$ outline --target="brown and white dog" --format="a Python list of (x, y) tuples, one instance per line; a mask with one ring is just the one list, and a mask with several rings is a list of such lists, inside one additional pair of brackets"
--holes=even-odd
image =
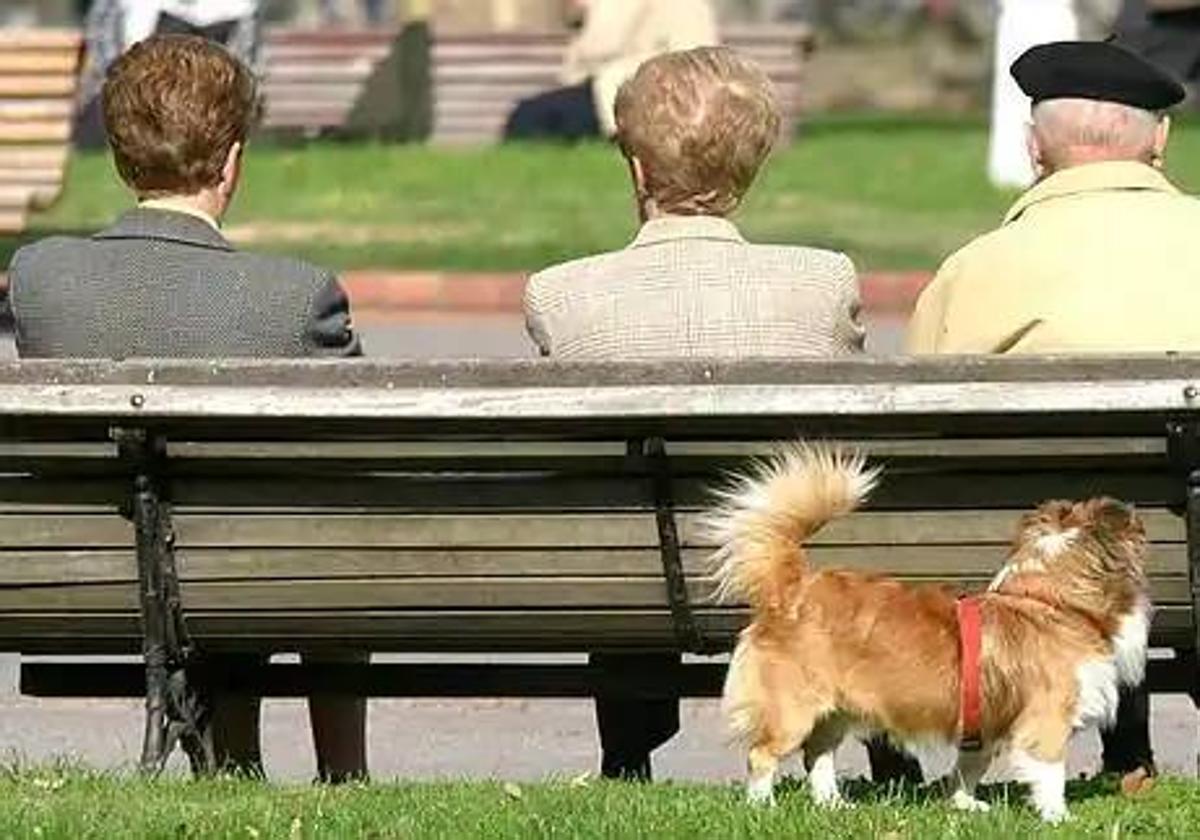
[[(912, 586), (881, 576), (842, 570), (812, 570), (802, 544), (826, 523), (854, 511), (878, 482), (879, 472), (866, 469), (863, 458), (826, 447), (800, 444), (785, 450), (727, 490), (708, 523), (720, 547), (716, 556), (722, 595), (749, 601), (754, 618), (737, 643), (724, 687), (724, 709), (735, 737), (749, 747), (749, 799), (770, 803), (780, 760), (801, 748), (813, 798), (822, 805), (841, 806), (832, 753), (848, 733), (882, 732), (905, 747), (955, 749), (960, 742), (960, 636), (955, 593), (942, 587)], [(1150, 613), (1144, 569), (1147, 547), (1144, 526), (1131, 508), (1109, 498), (1078, 502), (1049, 501), (1024, 517), (1005, 566), (979, 600), (980, 650), (981, 750), (958, 752), (952, 805), (963, 810), (986, 810), (973, 792), (994, 758), (1004, 755), (1018, 779), (1031, 784), (1033, 805), (1045, 821), (1065, 820), (1065, 752), (1073, 729), (1114, 721), (1120, 685), (1135, 685), (1143, 679)]]

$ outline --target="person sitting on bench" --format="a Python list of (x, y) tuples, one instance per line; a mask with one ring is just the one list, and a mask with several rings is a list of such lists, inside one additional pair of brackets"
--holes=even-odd
[(569, 45), (560, 76), (565, 86), (521, 101), (510, 115), (503, 136), (508, 140), (552, 139), (571, 141), (612, 136), (615, 130), (613, 108), (618, 89), (648, 57), (665, 52), (718, 43), (715, 13), (710, 0), (572, 0), (574, 19), (581, 22), (580, 32)]
[[(1062, 42), (1033, 48), (1012, 65), (1012, 74), (1035, 105), (1027, 144), (1039, 182), (1014, 204), (1000, 228), (979, 238), (949, 257), (920, 297), (909, 328), (908, 348), (911, 353), (1124, 353), (1200, 350), (1200, 327), (1189, 301), (1199, 300), (1200, 254), (1193, 243), (1200, 226), (1200, 202), (1181, 193), (1161, 172), (1169, 131), (1169, 118), (1163, 112), (1185, 99), (1184, 86), (1145, 59), (1112, 43)], [(1124, 788), (1137, 789), (1155, 773), (1149, 728), (1149, 700), (1144, 688), (1123, 693), (1115, 730), (1104, 734), (1104, 769), (1124, 775)]]
[[(220, 222), (240, 182), (243, 151), (259, 105), (253, 74), (222, 47), (196, 36), (153, 36), (133, 46), (110, 69), (101, 95), (104, 119), (116, 169), (138, 198), (138, 205), (91, 238), (51, 237), (18, 250), (10, 265), (10, 300), (18, 352), (24, 358), (243, 357), (349, 356), (361, 354), (344, 291), (330, 272), (297, 260), (239, 252), (221, 235)], [(365, 776), (365, 700), (332, 696), (309, 698), (319, 777), (332, 782)], [(260, 773), (259, 698), (225, 694), (214, 697), (213, 734), (218, 766), (235, 771)], [(239, 668), (261, 662), (262, 657), (209, 657), (213, 668)], [(352, 652), (329, 655), (329, 662), (362, 662), (367, 657)]]
[[(726, 217), (737, 210), (780, 134), (781, 116), (764, 73), (728, 48), (706, 47), (652, 58), (621, 89), (616, 102), (617, 142), (627, 162), (642, 227), (631, 245), (620, 251), (588, 257), (544, 270), (529, 279), (524, 300), (528, 329), (541, 354), (564, 359), (625, 360), (689, 357), (786, 358), (847, 356), (861, 352), (865, 334), (858, 320), (859, 293), (855, 267), (843, 254), (804, 247), (749, 244)], [(650, 753), (679, 730), (678, 700), (634, 701), (599, 695), (596, 705), (605, 777), (650, 778)], [(676, 666), (677, 655), (605, 654), (594, 654), (593, 663), (608, 671), (647, 672)]]

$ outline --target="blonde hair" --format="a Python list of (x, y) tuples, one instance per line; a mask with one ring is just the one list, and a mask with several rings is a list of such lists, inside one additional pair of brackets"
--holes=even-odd
[(727, 215), (737, 208), (778, 138), (781, 118), (770, 81), (758, 67), (726, 47), (705, 47), (664, 54), (649, 60), (620, 88), (615, 107), (618, 143), (625, 155), (641, 162), (647, 195), (662, 212), (680, 215)]

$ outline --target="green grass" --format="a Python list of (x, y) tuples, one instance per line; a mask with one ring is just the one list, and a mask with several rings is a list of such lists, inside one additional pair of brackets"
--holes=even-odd
[(1110, 840), (1126, 837), (1193, 838), (1200, 823), (1200, 785), (1167, 779), (1145, 796), (1130, 800), (1115, 795), (1102, 781), (1071, 785), (1072, 823), (1052, 831), (1039, 824), (1010, 787), (991, 788), (993, 811), (987, 815), (956, 814), (943, 803), (919, 792), (897, 795), (850, 787), (858, 807), (836, 812), (817, 810), (794, 784), (783, 791), (779, 807), (765, 811), (747, 807), (734, 787), (553, 782), (527, 786), (493, 783), (374, 785), (332, 789), (307, 786), (280, 787), (239, 780), (149, 782), (76, 771), (28, 770), (0, 776), (0, 836), (8, 838), (176, 838), (199, 837), (258, 838), (488, 838), (703, 838), (707, 840), (789, 838), (872, 838), (876, 840), (959, 838), (1095, 837)]
[[(291, 148), (259, 144), (250, 148), (245, 184), (229, 221), (232, 236), (245, 247), (295, 254), (339, 268), (369, 267), (482, 271), (535, 269), (554, 262), (624, 245), (636, 228), (623, 162), (612, 148), (599, 144), (573, 148), (507, 147), (461, 150), (345, 143), (318, 143)], [(986, 133), (981, 122), (958, 120), (903, 120), (865, 117), (814, 122), (793, 147), (780, 151), (769, 164), (737, 219), (751, 239), (818, 245), (846, 250), (864, 269), (933, 269), (949, 251), (997, 223), (1013, 196), (991, 189), (984, 176)], [(91, 231), (103, 226), (130, 201), (103, 154), (76, 157), (62, 202), (36, 219), (32, 237), (56, 230)], [(1200, 125), (1180, 128), (1172, 149), (1172, 174), (1187, 188), (1200, 191)]]

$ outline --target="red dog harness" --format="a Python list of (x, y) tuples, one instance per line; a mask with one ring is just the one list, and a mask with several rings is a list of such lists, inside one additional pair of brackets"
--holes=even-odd
[(957, 601), (957, 613), (960, 641), (960, 751), (979, 751), (982, 747), (982, 674), (981, 661), (982, 623), (979, 599), (967, 595)]

